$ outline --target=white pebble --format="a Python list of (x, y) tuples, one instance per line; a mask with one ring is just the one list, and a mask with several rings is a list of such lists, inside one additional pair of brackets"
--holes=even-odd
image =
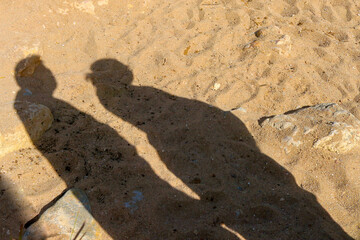
[(218, 90), (221, 86), (221, 84), (219, 83), (215, 83), (213, 87), (214, 90)]

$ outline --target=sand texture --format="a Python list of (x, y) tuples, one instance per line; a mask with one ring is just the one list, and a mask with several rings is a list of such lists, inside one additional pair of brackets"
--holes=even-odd
[[(135, 0), (105, 0), (31, 1), (20, 0), (0, 2), (0, 67), (0, 239), (18, 238), (21, 226), (38, 215), (43, 208), (66, 189), (73, 187), (83, 190), (89, 199), (94, 219), (101, 227), (102, 239), (233, 239), (248, 240), (287, 239), (291, 240), (360, 239), (360, 48), (360, 3), (355, 0), (316, 0), (310, 1), (288, 0), (199, 0), (195, 1)], [(44, 239), (62, 239), (53, 232)]]

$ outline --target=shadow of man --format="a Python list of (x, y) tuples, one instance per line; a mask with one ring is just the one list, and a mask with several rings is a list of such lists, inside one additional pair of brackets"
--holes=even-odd
[[(113, 239), (170, 239), (172, 235), (180, 239), (184, 238), (181, 233), (177, 233), (175, 227), (170, 228), (166, 221), (170, 213), (165, 212), (158, 216), (159, 201), (176, 202), (188, 200), (186, 195), (174, 189), (167, 183), (157, 177), (145, 160), (138, 156), (136, 149), (120, 136), (117, 131), (95, 119), (91, 116), (62, 100), (55, 98), (53, 94), (57, 84), (52, 72), (41, 62), (39, 56), (32, 56), (20, 61), (15, 68), (16, 80), (21, 89), (17, 93), (14, 107), (21, 119), (21, 103), (28, 102), (45, 105), (50, 109), (54, 117), (54, 121), (50, 129), (38, 140), (32, 139), (35, 146), (52, 165), (58, 174), (66, 183), (68, 187), (76, 187), (85, 190), (89, 198), (93, 216)], [(45, 231), (42, 236), (37, 239), (46, 238)], [(26, 119), (22, 120), (27, 128)], [(31, 129), (27, 129), (31, 137)]]
[[(197, 236), (191, 236), (197, 239), (231, 239), (216, 230), (221, 226), (237, 233), (237, 238), (257, 239), (351, 239), (320, 205), (312, 194), (298, 187), (292, 175), (272, 159), (261, 153), (244, 124), (234, 115), (202, 102), (179, 97), (151, 87), (132, 85), (133, 76), (127, 67), (114, 59), (101, 59), (92, 64), (91, 73), (86, 76), (96, 88), (98, 97), (105, 108), (119, 117), (146, 133), (150, 144), (155, 147), (161, 159), (172, 172), (200, 196), (200, 201), (171, 202), (161, 199), (160, 210), (171, 213), (166, 220), (167, 223), (172, 223), (180, 228), (191, 226), (196, 230)], [(174, 220), (174, 216), (181, 217)]]

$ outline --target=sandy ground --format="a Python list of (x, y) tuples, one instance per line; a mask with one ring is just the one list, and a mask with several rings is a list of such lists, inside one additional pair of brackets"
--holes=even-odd
[[(260, 118), (319, 103), (333, 102), (339, 104), (360, 118), (360, 58), (360, 2), (347, 0), (279, 1), (244, 0), (164, 1), (158, 0), (130, 1), (101, 0), (95, 1), (17, 1), (0, 2), (0, 66), (0, 103), (5, 112), (16, 109), (15, 101), (30, 101), (48, 106), (54, 116), (53, 126), (32, 146), (9, 152), (0, 158), (0, 239), (8, 239), (18, 236), (19, 227), (38, 214), (41, 208), (70, 186), (84, 189), (89, 197), (94, 217), (112, 239), (360, 239), (360, 163), (357, 151), (341, 155), (311, 150), (286, 154), (272, 138), (272, 133), (257, 124)], [(28, 54), (39, 54), (43, 61), (30, 77), (15, 77), (14, 70)]]

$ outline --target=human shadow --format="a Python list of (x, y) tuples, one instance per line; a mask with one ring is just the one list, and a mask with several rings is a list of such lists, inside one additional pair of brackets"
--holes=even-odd
[[(176, 225), (181, 229), (191, 225), (197, 234), (193, 239), (228, 239), (235, 238), (236, 232), (246, 239), (351, 239), (316, 200), (315, 196), (299, 187), (290, 173), (258, 149), (254, 140), (243, 123), (234, 115), (202, 102), (176, 96), (152, 87), (132, 85), (133, 77), (132, 73), (126, 66), (114, 59), (101, 59), (91, 65), (91, 73), (86, 77), (95, 86), (99, 100), (107, 110), (146, 133), (150, 144), (157, 150), (160, 158), (172, 172), (200, 196), (200, 200), (186, 200), (182, 203), (178, 201), (168, 201), (163, 197), (158, 212), (168, 212), (169, 216), (165, 220), (166, 224)], [(235, 235), (230, 236), (218, 231), (221, 227), (231, 229)]]
[[(69, 188), (74, 187), (85, 190), (89, 198), (93, 216), (106, 232), (114, 239), (186, 239), (191, 233), (185, 229), (180, 230), (176, 223), (166, 223), (170, 215), (175, 219), (181, 219), (174, 214), (160, 210), (161, 201), (170, 202), (176, 204), (192, 202), (185, 194), (174, 189), (166, 182), (160, 179), (153, 171), (147, 162), (138, 155), (137, 150), (108, 125), (100, 122), (87, 113), (76, 108), (70, 104), (53, 96), (57, 85), (55, 77), (49, 69), (44, 65), (39, 56), (31, 56), (20, 61), (15, 68), (16, 80), (21, 89), (17, 93), (14, 107), (31, 137), (32, 130), (27, 123), (27, 119), (23, 117), (21, 103), (28, 102), (39, 104), (46, 106), (51, 110), (54, 120), (50, 129), (39, 139), (32, 138), (34, 145), (50, 163)], [(229, 235), (228, 240), (233, 236), (220, 228), (218, 236), (225, 236)], [(44, 231), (38, 239), (42, 239), (46, 237), (45, 229)]]

